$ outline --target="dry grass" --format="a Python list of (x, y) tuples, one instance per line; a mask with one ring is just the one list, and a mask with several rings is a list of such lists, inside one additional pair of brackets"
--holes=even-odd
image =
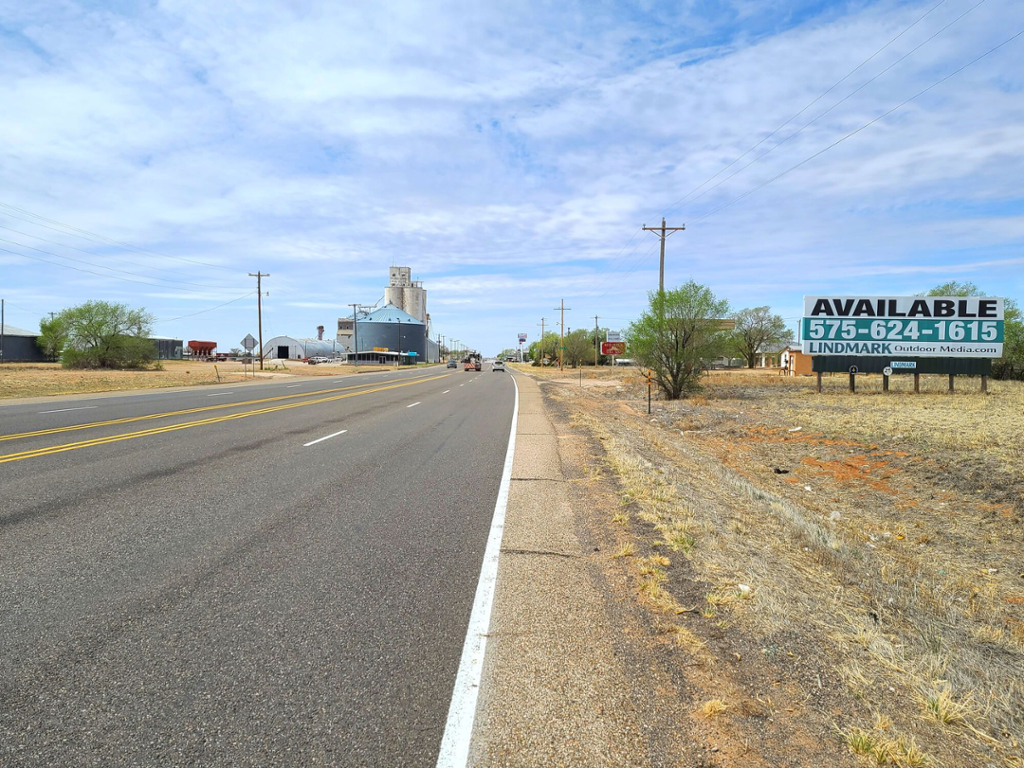
[[(80, 371), (62, 369), (58, 363), (11, 363), (0, 365), (0, 398), (17, 398), (202, 385), (222, 383), (238, 383), (254, 379), (251, 365), (245, 373), (242, 363), (230, 362), (217, 364), (191, 361), (161, 361), (162, 370), (123, 371), (101, 370)], [(285, 376), (334, 376), (392, 370), (392, 368), (376, 366), (322, 365), (313, 366), (297, 362), (276, 363), (268, 362), (263, 372), (255, 371), (256, 380)]]
[[(987, 398), (972, 391), (977, 382), (959, 381), (957, 394), (947, 395), (945, 377), (923, 377), (923, 393), (915, 396), (901, 380), (887, 396), (880, 392), (879, 377), (860, 377), (856, 396), (846, 391), (846, 376), (826, 379), (826, 393), (817, 396), (811, 380), (743, 373), (712, 374), (700, 400), (656, 404), (655, 415), (646, 415), (646, 394), (629, 371), (604, 376), (600, 386), (578, 388), (570, 377), (541, 372), (553, 384), (546, 389), (571, 407), (577, 426), (601, 438), (607, 464), (617, 478), (623, 504), (636, 520), (637, 552), (658, 548), (681, 554), (671, 565), (638, 557), (638, 592), (664, 623), (673, 606), (696, 605), (686, 628), (713, 662), (723, 629), (766, 653), (744, 653), (744, 663), (728, 667), (738, 676), (773, 675), (798, 698), (801, 692), (824, 694), (844, 716), (839, 726), (850, 749), (884, 766), (923, 766), (928, 752), (934, 765), (1018, 764), (1024, 729), (1024, 585), (1020, 557), (1024, 526), (1024, 385), (992, 381)], [(862, 709), (877, 713), (876, 728), (861, 731)], [(786, 666), (797, 657), (816, 674)], [(772, 672), (744, 666), (753, 657)], [(771, 650), (785, 636), (786, 653)]]
[(706, 719), (710, 719), (723, 713), (728, 709), (728, 705), (720, 699), (711, 699), (703, 704), (700, 708), (700, 712)]

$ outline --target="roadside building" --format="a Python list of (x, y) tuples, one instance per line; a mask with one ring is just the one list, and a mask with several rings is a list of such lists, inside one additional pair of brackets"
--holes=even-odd
[(169, 337), (153, 336), (149, 339), (153, 341), (156, 349), (156, 359), (165, 360), (179, 360), (183, 359), (183, 350), (184, 346), (182, 340)]
[(283, 360), (300, 360), (312, 357), (326, 357), (331, 359), (345, 354), (346, 350), (334, 340), (326, 340), (314, 338), (300, 338), (288, 336), (276, 336), (267, 341), (263, 347), (263, 359), (268, 360), (278, 359)]
[(13, 326), (5, 323), (2, 329), (2, 340), (0, 340), (0, 360), (7, 362), (46, 362), (47, 358), (37, 344), (38, 333)]
[(812, 375), (812, 356), (803, 353), (800, 345), (788, 345), (782, 351), (780, 355), (780, 362), (783, 373), (790, 376), (805, 375)]
[(362, 360), (362, 353), (383, 352), (395, 352), (406, 362), (428, 361), (427, 346), (426, 324), (394, 305), (388, 304), (379, 309), (357, 316), (354, 343), (358, 345), (357, 352)]

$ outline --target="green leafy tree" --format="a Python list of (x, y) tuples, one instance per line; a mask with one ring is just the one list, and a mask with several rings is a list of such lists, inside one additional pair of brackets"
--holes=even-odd
[(54, 320), (65, 333), (58, 352), (64, 368), (100, 368), (133, 369), (146, 367), (156, 356), (156, 347), (151, 339), (153, 316), (142, 309), (133, 309), (126, 305), (99, 301), (90, 301), (76, 307), (66, 309), (55, 316)]
[(792, 342), (793, 334), (781, 316), (772, 313), (769, 306), (744, 309), (734, 314), (735, 326), (731, 338), (733, 346), (739, 355), (746, 361), (748, 368), (754, 368), (758, 355), (767, 352), (769, 347)]
[(593, 350), (593, 331), (587, 331), (583, 329), (578, 329), (565, 335), (563, 339), (563, 365), (577, 367), (585, 360), (592, 360)]
[(531, 343), (528, 350), (533, 365), (538, 366), (542, 365), (545, 358), (549, 360), (557, 360), (559, 341), (559, 335), (551, 331), (544, 333), (543, 338)]
[(691, 280), (675, 290), (649, 293), (649, 308), (627, 329), (627, 341), (631, 356), (638, 366), (651, 370), (659, 387), (668, 399), (678, 399), (699, 388), (699, 378), (707, 360), (718, 357), (728, 345), (730, 335), (721, 329), (721, 319), (727, 317), (729, 312), (728, 301), (717, 299), (710, 289)]
[[(993, 377), (1003, 379), (1024, 379), (1024, 321), (1020, 308), (1014, 299), (1004, 298), (1004, 338), (1002, 358), (993, 362)], [(928, 296), (986, 296), (985, 292), (981, 291), (977, 285), (972, 282), (948, 281), (926, 292)]]
[(58, 314), (50, 318), (40, 319), (40, 334), (36, 340), (37, 345), (50, 360), (58, 360), (67, 340), (67, 327)]

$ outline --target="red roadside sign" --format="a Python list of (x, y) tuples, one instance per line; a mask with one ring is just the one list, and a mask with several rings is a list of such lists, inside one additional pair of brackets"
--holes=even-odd
[(626, 352), (626, 342), (601, 342), (601, 354), (606, 355), (624, 355)]

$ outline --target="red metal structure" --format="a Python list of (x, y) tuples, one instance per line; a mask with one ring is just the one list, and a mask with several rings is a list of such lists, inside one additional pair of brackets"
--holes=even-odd
[(189, 340), (188, 347), (194, 358), (207, 358), (213, 355), (213, 350), (217, 347), (217, 343), (212, 341)]

